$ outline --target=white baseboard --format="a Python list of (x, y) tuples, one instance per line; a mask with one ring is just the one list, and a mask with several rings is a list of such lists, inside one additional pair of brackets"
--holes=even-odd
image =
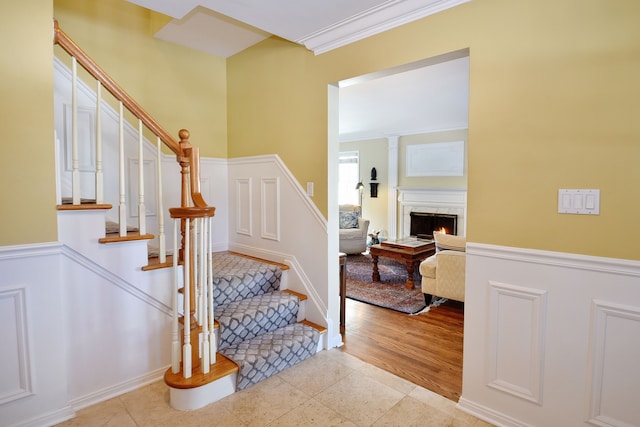
[(475, 417), (497, 426), (512, 427), (534, 427), (511, 417), (471, 401), (464, 398), (460, 398), (457, 405), (457, 408)]
[(75, 410), (79, 410), (134, 390), (144, 386), (158, 381), (162, 379), (169, 366), (152, 371), (146, 374), (126, 381), (94, 392), (74, 399), (70, 403)]
[(75, 417), (76, 413), (71, 406), (66, 406), (55, 411), (44, 414), (38, 416), (19, 423), (14, 425), (16, 427), (37, 427), (57, 425), (58, 424), (71, 419)]

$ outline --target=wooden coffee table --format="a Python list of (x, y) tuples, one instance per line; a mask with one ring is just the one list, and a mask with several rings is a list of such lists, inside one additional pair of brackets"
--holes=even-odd
[(380, 276), (378, 268), (378, 256), (387, 257), (406, 263), (408, 277), (405, 285), (407, 289), (414, 289), (415, 286), (413, 277), (416, 264), (427, 258), (435, 253), (435, 244), (432, 240), (425, 241), (421, 241), (413, 239), (402, 239), (397, 241), (384, 242), (380, 244), (373, 245), (369, 247), (369, 252), (372, 258), (373, 264), (373, 269), (372, 280), (376, 282), (380, 282)]

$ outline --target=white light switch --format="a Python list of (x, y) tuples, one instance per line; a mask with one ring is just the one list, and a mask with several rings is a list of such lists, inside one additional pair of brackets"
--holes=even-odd
[(598, 189), (560, 189), (558, 196), (558, 213), (575, 214), (599, 215), (599, 196), (600, 194)]
[(309, 197), (313, 197), (314, 195), (314, 183), (312, 182), (307, 182), (307, 193)]

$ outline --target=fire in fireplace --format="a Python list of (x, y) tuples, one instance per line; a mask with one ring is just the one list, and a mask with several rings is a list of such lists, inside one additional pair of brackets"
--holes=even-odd
[(410, 236), (418, 237), (431, 238), (434, 231), (443, 231), (449, 234), (457, 235), (457, 215), (421, 212), (410, 212)]

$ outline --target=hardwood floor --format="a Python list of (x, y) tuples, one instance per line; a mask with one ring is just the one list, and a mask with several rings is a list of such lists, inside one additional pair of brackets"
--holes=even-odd
[(343, 351), (387, 371), (457, 402), (461, 394), (462, 388), (463, 322), (464, 316), (464, 304), (453, 301), (448, 301), (438, 307), (432, 307), (429, 312), (416, 315), (409, 315), (348, 299), (346, 299), (346, 323), (343, 335)]

